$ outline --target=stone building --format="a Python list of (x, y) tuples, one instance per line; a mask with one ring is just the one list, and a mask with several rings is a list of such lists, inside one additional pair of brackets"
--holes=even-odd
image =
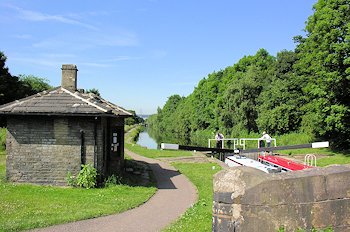
[(62, 65), (62, 86), (41, 93), (0, 106), (0, 114), (7, 118), (7, 137), (6, 148), (7, 152), (6, 169), (6, 176), (8, 180), (18, 182), (26, 182), (44, 184), (62, 185), (66, 183), (65, 177), (69, 171), (75, 174), (79, 172), (82, 164), (90, 163), (94, 165), (101, 177), (120, 171), (124, 163), (124, 119), (132, 115), (128, 111), (103, 99), (97, 95), (77, 90), (77, 67), (73, 65)]

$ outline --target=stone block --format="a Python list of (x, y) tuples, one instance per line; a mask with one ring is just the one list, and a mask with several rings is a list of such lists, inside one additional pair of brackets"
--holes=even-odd
[(298, 229), (311, 230), (313, 227), (321, 229), (332, 227), (336, 231), (346, 231), (350, 226), (350, 200), (349, 196), (350, 186), (350, 165), (343, 165), (324, 168), (315, 168), (308, 170), (278, 174), (265, 174), (258, 171), (257, 172), (245, 167), (232, 168), (218, 173), (214, 179), (213, 229), (213, 231), (276, 231), (283, 226), (286, 231), (294, 231)]

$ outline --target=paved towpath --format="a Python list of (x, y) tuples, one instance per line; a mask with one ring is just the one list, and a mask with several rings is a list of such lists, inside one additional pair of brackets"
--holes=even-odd
[(171, 166), (164, 162), (143, 157), (126, 150), (126, 153), (134, 159), (147, 162), (152, 170), (156, 178), (158, 190), (152, 198), (144, 204), (136, 208), (119, 214), (91, 219), (34, 230), (35, 231), (55, 232), (62, 231), (76, 232), (81, 231), (88, 232), (92, 231), (105, 232), (119, 231), (128, 232), (136, 232), (140, 231), (145, 232), (150, 232), (159, 231), (174, 221), (190, 207), (197, 199), (197, 194), (196, 189), (190, 181), (183, 175), (179, 173)]

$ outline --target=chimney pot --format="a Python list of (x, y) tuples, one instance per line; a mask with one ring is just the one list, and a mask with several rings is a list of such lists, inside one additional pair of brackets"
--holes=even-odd
[(77, 69), (76, 65), (72, 64), (63, 64), (62, 67), (62, 78), (61, 87), (62, 87), (70, 91), (75, 92), (77, 89), (77, 73), (78, 69)]

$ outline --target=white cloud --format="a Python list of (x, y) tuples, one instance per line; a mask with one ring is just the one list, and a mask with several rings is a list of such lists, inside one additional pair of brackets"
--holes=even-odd
[(51, 60), (43, 58), (33, 57), (24, 57), (20, 56), (22, 57), (12, 57), (11, 60), (14, 61), (22, 62), (24, 63), (38, 65), (52, 67), (59, 67), (62, 63), (66, 63), (58, 60)]
[(67, 17), (69, 16), (57, 15), (52, 15), (39, 12), (35, 11), (28, 10), (15, 6), (11, 5), (7, 5), (7, 7), (16, 10), (18, 13), (20, 18), (25, 20), (32, 21), (52, 21), (61, 23), (74, 25), (84, 27), (90, 29), (97, 30), (98, 28), (92, 25), (84, 23), (74, 19)]
[(15, 53), (11, 55), (11, 59), (12, 61), (16, 61), (22, 63), (31, 64), (49, 67), (58, 67), (65, 63), (66, 63), (72, 60), (75, 61), (77, 60), (77, 56), (73, 54), (63, 53), (45, 53), (33, 54), (19, 53)]

